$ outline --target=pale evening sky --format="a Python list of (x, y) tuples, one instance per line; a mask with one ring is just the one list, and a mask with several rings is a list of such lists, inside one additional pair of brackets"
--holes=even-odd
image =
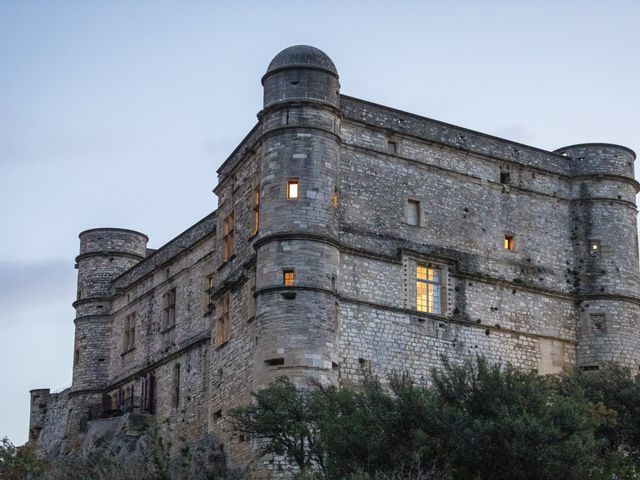
[(71, 383), (75, 281), (74, 259), (78, 250), (78, 233), (87, 228), (107, 226), (137, 229), (150, 236), (150, 247), (157, 248), (217, 207), (214, 194), (217, 168), (253, 125), (262, 102), (260, 79), (272, 57), (288, 45), (309, 44), (324, 50), (335, 62), (345, 94), (551, 150), (578, 142), (610, 142), (640, 150), (640, 38), (640, 3), (636, 0), (474, 1), (196, 1), (42, 1), (0, 0), (0, 353), (0, 437), (8, 435), (17, 445), (27, 440), (29, 389), (48, 387), (59, 389)]

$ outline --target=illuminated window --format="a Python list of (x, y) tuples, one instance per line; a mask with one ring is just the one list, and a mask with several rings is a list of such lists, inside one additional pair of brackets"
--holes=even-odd
[(407, 224), (414, 226), (420, 226), (420, 203), (419, 201), (408, 199), (405, 205), (405, 220)]
[(137, 314), (133, 313), (125, 317), (124, 336), (123, 347), (123, 351), (128, 351), (134, 348), (135, 344), (136, 315)]
[(338, 191), (337, 187), (334, 188), (333, 197), (333, 204), (334, 208), (337, 208), (338, 206)]
[(223, 221), (223, 262), (229, 260), (233, 253), (234, 243), (234, 229), (235, 227), (234, 214), (232, 211)]
[(504, 240), (504, 248), (505, 250), (509, 250), (511, 251), (515, 249), (515, 237), (511, 235), (505, 235)]
[(298, 179), (290, 179), (288, 180), (287, 189), (287, 198), (292, 199), (297, 199), (299, 195), (299, 184)]
[(591, 256), (599, 256), (601, 251), (601, 246), (599, 241), (595, 240), (591, 240), (589, 243), (589, 249)]
[(162, 298), (163, 308), (163, 331), (175, 325), (175, 316), (176, 294), (176, 289), (174, 288), (165, 293)]
[(294, 285), (295, 281), (295, 275), (293, 270), (287, 270), (283, 271), (283, 276), (284, 286), (285, 286), (289, 287)]
[(222, 345), (229, 340), (230, 330), (229, 326), (230, 320), (229, 311), (230, 297), (228, 293), (219, 300), (218, 311), (219, 313), (216, 324), (215, 345), (217, 347)]
[(416, 272), (416, 309), (421, 312), (437, 314), (441, 314), (441, 270), (439, 267), (418, 265)]
[(259, 231), (260, 221), (260, 187), (258, 186), (254, 188), (253, 197), (255, 198), (253, 199), (254, 205), (253, 207), (254, 217), (253, 234), (255, 234)]

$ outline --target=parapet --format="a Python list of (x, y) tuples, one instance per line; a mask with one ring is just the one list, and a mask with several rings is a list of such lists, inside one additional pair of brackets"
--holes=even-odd
[(562, 155), (571, 159), (572, 165), (571, 172), (573, 176), (590, 175), (614, 175), (626, 177), (634, 179), (634, 162), (636, 158), (636, 154), (630, 149), (626, 147), (618, 145), (603, 143), (588, 143), (586, 144), (579, 144), (565, 147), (555, 150), (555, 153)]
[(134, 256), (141, 260), (145, 258), (148, 238), (145, 234), (131, 230), (115, 228), (94, 228), (96, 229), (85, 230), (79, 234), (80, 242), (80, 257), (85, 255), (95, 253), (108, 254), (122, 254)]

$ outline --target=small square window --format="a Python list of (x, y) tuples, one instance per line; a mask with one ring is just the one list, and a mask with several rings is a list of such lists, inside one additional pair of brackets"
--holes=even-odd
[(299, 196), (299, 184), (298, 179), (289, 179), (287, 185), (287, 198), (292, 199), (297, 199)]
[(513, 251), (515, 248), (515, 237), (511, 235), (505, 235), (504, 240), (504, 249), (506, 250)]
[(286, 287), (294, 286), (295, 280), (295, 274), (293, 270), (287, 270), (283, 271), (283, 282)]
[(387, 153), (392, 154), (397, 154), (398, 152), (398, 147), (397, 142), (389, 140), (387, 143)]
[(599, 256), (601, 251), (601, 246), (600, 241), (595, 240), (591, 240), (589, 243), (589, 251), (591, 256)]
[(510, 173), (506, 171), (501, 171), (500, 174), (500, 183), (505, 184), (509, 184), (510, 182)]

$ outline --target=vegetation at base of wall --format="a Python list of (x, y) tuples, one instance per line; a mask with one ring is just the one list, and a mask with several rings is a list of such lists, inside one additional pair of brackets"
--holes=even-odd
[(557, 376), (541, 376), (509, 366), (492, 365), (481, 358), (456, 366), (443, 359), (443, 369), (432, 372), (431, 383), (418, 383), (407, 375), (393, 376), (385, 383), (364, 371), (362, 383), (350, 389), (316, 384), (300, 390), (284, 376), (255, 394), (252, 404), (232, 411), (234, 429), (263, 445), (263, 453), (283, 456), (298, 470), (300, 479), (399, 480), (636, 480), (640, 478), (640, 378), (628, 369), (609, 364), (596, 371), (573, 371)]
[[(220, 447), (220, 443), (212, 434), (193, 440), (179, 438), (180, 450), (171, 455), (172, 445), (167, 439), (173, 437), (173, 430), (168, 419), (158, 423), (150, 417), (143, 434), (132, 444), (126, 435), (120, 434), (117, 443), (110, 443), (103, 438), (98, 439), (99, 446), (95, 445), (89, 448), (90, 454), (69, 453), (51, 458), (40, 458), (36, 455), (34, 445), (30, 443), (23, 447), (15, 447), (6, 437), (0, 445), (0, 480), (188, 480), (238, 480), (242, 477), (239, 472), (227, 470), (225, 459)], [(127, 448), (117, 453), (125, 443)]]

